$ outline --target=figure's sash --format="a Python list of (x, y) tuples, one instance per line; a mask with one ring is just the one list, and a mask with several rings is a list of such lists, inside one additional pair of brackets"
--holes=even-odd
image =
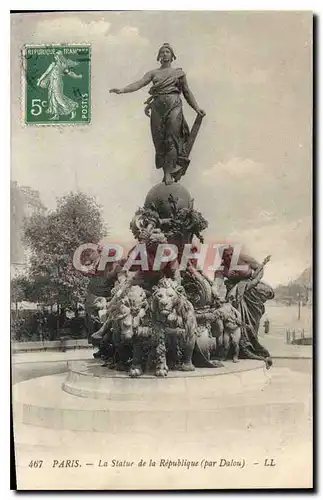
[(160, 95), (174, 93), (179, 93), (180, 91), (179, 79), (185, 76), (184, 71), (180, 68), (178, 68), (173, 70), (171, 74), (168, 74), (161, 78), (157, 82), (153, 84), (149, 91), (150, 95), (153, 97)]

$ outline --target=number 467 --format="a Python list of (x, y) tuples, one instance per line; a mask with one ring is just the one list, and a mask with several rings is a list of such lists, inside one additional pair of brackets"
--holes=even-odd
[(41, 468), (43, 464), (43, 460), (33, 460), (29, 463), (29, 467), (34, 468)]
[(31, 106), (31, 114), (34, 116), (38, 116), (42, 113), (43, 109), (43, 107), (47, 107), (47, 101), (41, 101), (41, 99), (32, 99)]

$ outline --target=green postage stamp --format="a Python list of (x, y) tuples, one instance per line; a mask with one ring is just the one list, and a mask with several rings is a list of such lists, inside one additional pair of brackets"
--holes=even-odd
[(30, 124), (71, 124), (90, 123), (91, 117), (91, 52), (89, 44), (52, 44), (50, 45), (25, 45), (23, 51), (23, 66), (24, 72), (23, 79), (24, 87), (23, 94), (25, 123)]

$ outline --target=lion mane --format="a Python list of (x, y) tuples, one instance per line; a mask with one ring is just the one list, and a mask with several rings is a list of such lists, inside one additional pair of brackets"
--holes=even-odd
[(193, 306), (187, 297), (184, 288), (177, 282), (170, 278), (162, 278), (153, 289), (151, 306), (152, 310), (152, 318), (159, 323), (163, 323), (166, 327), (179, 328), (185, 330), (185, 338), (190, 339), (195, 335), (197, 328), (197, 322)]

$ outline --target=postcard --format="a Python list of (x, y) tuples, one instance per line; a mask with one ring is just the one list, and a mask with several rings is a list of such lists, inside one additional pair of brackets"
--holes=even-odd
[(17, 490), (234, 490), (313, 489), (312, 314), (312, 189), (313, 13), (309, 11), (231, 11), (135, 11), (23, 12), (11, 14), (11, 327), (12, 407)]

